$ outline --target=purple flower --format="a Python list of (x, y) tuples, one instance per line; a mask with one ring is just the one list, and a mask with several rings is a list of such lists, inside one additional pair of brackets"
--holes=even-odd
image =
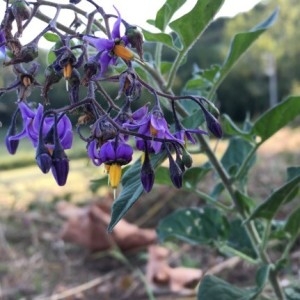
[[(22, 101), (18, 104), (22, 116), (23, 122), (23, 130), (19, 133), (15, 135), (10, 136), (9, 139), (10, 141), (15, 140), (19, 140), (22, 138), (28, 138), (36, 149), (38, 142), (39, 136), (39, 132), (44, 111), (43, 105), (39, 104), (36, 110), (31, 109), (29, 106)], [(72, 145), (73, 137), (71, 120), (65, 115), (60, 118), (57, 125), (58, 137), (62, 145), (63, 149), (70, 149)], [(54, 116), (49, 116), (44, 119), (43, 128), (43, 137), (45, 137), (53, 127), (54, 123)], [(46, 144), (50, 149), (53, 148), (53, 143)]]
[(207, 134), (207, 132), (203, 130), (199, 129), (187, 129), (180, 125), (181, 128), (177, 130), (174, 134), (175, 137), (184, 143), (188, 140), (193, 144), (197, 143), (196, 142), (192, 135), (193, 134)]
[(118, 143), (114, 141), (108, 141), (101, 146), (100, 149), (97, 145), (97, 142), (94, 140), (89, 143), (87, 153), (88, 151), (88, 156), (92, 159), (93, 163), (98, 166), (104, 163), (109, 165), (115, 163), (121, 165), (128, 164), (132, 160), (133, 150), (131, 146), (125, 143), (119, 141)]
[[(162, 111), (156, 106), (152, 111), (147, 114), (140, 122), (136, 122), (124, 124), (124, 127), (127, 127), (129, 129), (138, 129), (138, 133), (150, 137), (154, 137), (162, 139), (167, 139), (172, 140), (179, 143), (182, 143), (182, 141), (178, 139), (173, 135), (170, 132), (168, 128), (168, 124), (163, 115)], [(145, 143), (142, 138), (138, 137), (136, 140), (136, 147), (140, 150), (144, 151), (146, 146), (150, 152), (154, 152), (156, 153), (160, 152), (162, 146), (162, 142), (153, 139), (149, 140)]]
[(19, 143), (19, 140), (14, 140), (10, 139), (10, 136), (8, 135), (7, 134), (5, 139), (6, 147), (9, 153), (13, 155), (16, 153)]
[(55, 147), (52, 156), (52, 163), (51, 170), (54, 178), (59, 186), (63, 186), (66, 183), (69, 171), (69, 161), (65, 153), (62, 148), (58, 147), (56, 149)]
[(147, 147), (145, 147), (144, 159), (141, 170), (141, 182), (146, 192), (150, 192), (153, 186), (155, 178), (155, 174), (154, 170), (150, 161), (149, 155)]
[(121, 166), (127, 164), (132, 160), (133, 150), (131, 146), (125, 143), (120, 140), (116, 141), (108, 141), (101, 146), (100, 149), (97, 147), (97, 143), (93, 140), (88, 146), (88, 155), (92, 160), (95, 165), (99, 165), (104, 163), (107, 171), (109, 175), (109, 181), (112, 188), (116, 189), (119, 184), (121, 179), (122, 171)]
[(5, 57), (6, 53), (5, 46), (6, 40), (5, 35), (3, 30), (4, 29), (0, 30), (0, 52), (3, 57)]
[(95, 77), (102, 77), (107, 70), (110, 65), (115, 65), (117, 61), (118, 57), (120, 57), (128, 61), (133, 59), (133, 53), (125, 46), (129, 43), (126, 36), (121, 37), (120, 32), (120, 27), (122, 19), (117, 9), (118, 17), (114, 24), (113, 29), (111, 33), (111, 39), (101, 38), (87, 35), (83, 36), (83, 40), (87, 41), (95, 47), (99, 53), (99, 62), (101, 67), (100, 74)]

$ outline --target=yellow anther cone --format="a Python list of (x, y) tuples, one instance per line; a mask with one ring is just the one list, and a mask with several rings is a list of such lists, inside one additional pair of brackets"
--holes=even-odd
[(113, 51), (116, 56), (123, 58), (123, 59), (128, 61), (133, 60), (134, 56), (133, 52), (132, 52), (127, 48), (122, 45), (115, 45)]
[(111, 164), (109, 170), (109, 181), (112, 188), (115, 189), (117, 188), (121, 180), (122, 171), (121, 166), (122, 165), (116, 164)]
[(68, 80), (71, 76), (73, 68), (71, 64), (69, 63), (68, 63), (64, 66), (63, 71), (63, 75), (66, 80)]

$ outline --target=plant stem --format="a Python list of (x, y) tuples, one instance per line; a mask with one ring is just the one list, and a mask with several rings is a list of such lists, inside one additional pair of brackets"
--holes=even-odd
[[(199, 135), (198, 139), (202, 147), (216, 171), (220, 177), (225, 187), (229, 193), (236, 208), (238, 212), (244, 220), (247, 219), (246, 213), (241, 206), (238, 201), (235, 194), (235, 190), (233, 186), (232, 181), (226, 171), (222, 166), (218, 160), (207, 142), (203, 136)], [(245, 227), (252, 244), (252, 245), (261, 261), (265, 264), (271, 264), (271, 260), (265, 250), (260, 248), (261, 240), (253, 221), (245, 222)], [(278, 299), (279, 300), (284, 300), (286, 299), (282, 289), (279, 283), (276, 270), (271, 270), (269, 277), (269, 280)]]
[(204, 193), (199, 190), (193, 190), (197, 195), (205, 200), (205, 201), (210, 203), (220, 208), (224, 211), (232, 211), (232, 208), (223, 204), (224, 203), (218, 202), (216, 200), (205, 193)]

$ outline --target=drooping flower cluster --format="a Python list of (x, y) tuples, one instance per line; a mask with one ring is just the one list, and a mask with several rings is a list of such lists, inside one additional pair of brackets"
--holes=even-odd
[[(22, 9), (17, 9), (15, 1), (8, 5), (0, 30), (0, 53), (5, 57), (4, 66), (12, 65), (17, 77), (12, 86), (0, 88), (0, 95), (15, 89), (17, 93), (17, 106), (6, 135), (6, 146), (9, 153), (16, 154), (20, 139), (28, 138), (36, 151), (36, 163), (44, 174), (51, 170), (58, 185), (66, 185), (69, 169), (69, 161), (65, 150), (72, 148), (73, 134), (72, 124), (68, 116), (75, 112), (79, 115), (77, 123), (77, 132), (86, 145), (86, 153), (95, 166), (103, 165), (108, 174), (110, 186), (115, 190), (121, 181), (122, 167), (132, 162), (134, 150), (142, 152), (141, 158), (140, 179), (145, 191), (150, 192), (155, 181), (155, 169), (151, 158), (162, 154), (169, 162), (170, 178), (176, 188), (181, 188), (184, 171), (192, 165), (192, 159), (187, 150), (187, 142), (196, 143), (196, 136), (209, 133), (201, 128), (186, 128), (181, 121), (181, 117), (176, 110), (176, 105), (183, 99), (193, 101), (198, 104), (204, 123), (209, 131), (219, 138), (223, 135), (218, 119), (208, 110), (209, 100), (195, 96), (174, 96), (163, 92), (142, 79), (135, 70), (135, 63), (145, 67), (143, 59), (143, 37), (138, 29), (124, 21), (116, 8), (116, 15), (107, 15), (98, 5), (91, 1), (105, 21), (104, 27), (95, 20), (98, 29), (105, 33), (105, 37), (95, 36), (91, 30), (92, 26), (87, 26), (84, 34), (61, 33), (56, 26), (56, 20), (59, 14), (60, 7), (53, 19), (31, 43), (23, 46), (19, 38), (24, 29), (23, 21), (33, 19), (35, 10), (24, 0), (20, 0)], [(37, 56), (36, 49), (40, 38), (50, 32), (55, 44), (52, 50), (52, 59), (44, 72), (44, 80), (41, 84), (36, 78), (40, 71), (35, 60)], [(68, 99), (68, 103), (58, 108), (51, 107), (52, 101), (50, 91), (60, 80), (65, 80), (67, 88), (63, 95)], [(117, 85), (115, 90), (117, 94), (114, 99), (103, 85), (108, 82)], [(30, 99), (33, 89), (41, 89), (41, 99)], [(170, 107), (161, 106), (162, 97), (169, 102)], [(112, 18), (116, 18), (111, 31), (108, 20)], [(89, 127), (88, 137), (83, 134), (82, 127)], [(151, 98), (148, 104), (143, 101), (145, 93)], [(12, 33), (14, 21), (17, 25), (17, 34)], [(10, 52), (10, 58), (6, 57), (7, 50)], [(73, 22), (77, 28), (81, 25)], [(164, 114), (168, 109), (168, 117)], [(75, 4), (80, 1), (70, 1)], [(18, 130), (20, 122), (22, 129)]]

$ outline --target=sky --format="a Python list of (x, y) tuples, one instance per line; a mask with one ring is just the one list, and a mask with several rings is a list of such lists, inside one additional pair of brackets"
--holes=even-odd
[[(123, 19), (129, 22), (130, 24), (140, 26), (145, 29), (150, 30), (154, 28), (150, 25), (146, 23), (146, 19), (154, 19), (157, 11), (165, 1), (163, 0), (110, 0), (96, 0), (95, 2), (101, 5), (105, 11), (115, 13), (112, 5), (116, 6), (121, 13)], [(226, 16), (228, 17), (232, 17), (241, 12), (247, 11), (253, 8), (258, 3), (262, 0), (225, 0), (224, 4), (216, 17)], [(31, 27), (29, 33), (24, 32), (21, 42), (25, 44), (31, 41), (34, 37), (33, 32), (36, 28), (36, 36), (39, 31), (47, 25), (44, 23), (37, 23), (35, 26)], [(174, 19), (175, 19), (187, 12), (196, 2), (196, 0), (187, 0), (180, 11), (174, 15)], [(63, 15), (63, 20), (69, 20), (64, 23), (68, 26), (71, 23), (74, 17), (72, 13), (68, 12)], [(87, 11), (91, 11), (95, 8), (89, 4), (85, 4), (86, 1), (80, 1), (79, 7)], [(0, 0), (0, 18), (2, 18), (5, 10), (5, 2)], [(47, 8), (47, 10), (43, 10), (43, 12), (50, 16), (53, 16), (51, 8)], [(46, 48), (51, 45), (41, 38), (42, 47)], [(69, 4), (69, 0), (55, 0), (54, 2), (65, 4)]]

